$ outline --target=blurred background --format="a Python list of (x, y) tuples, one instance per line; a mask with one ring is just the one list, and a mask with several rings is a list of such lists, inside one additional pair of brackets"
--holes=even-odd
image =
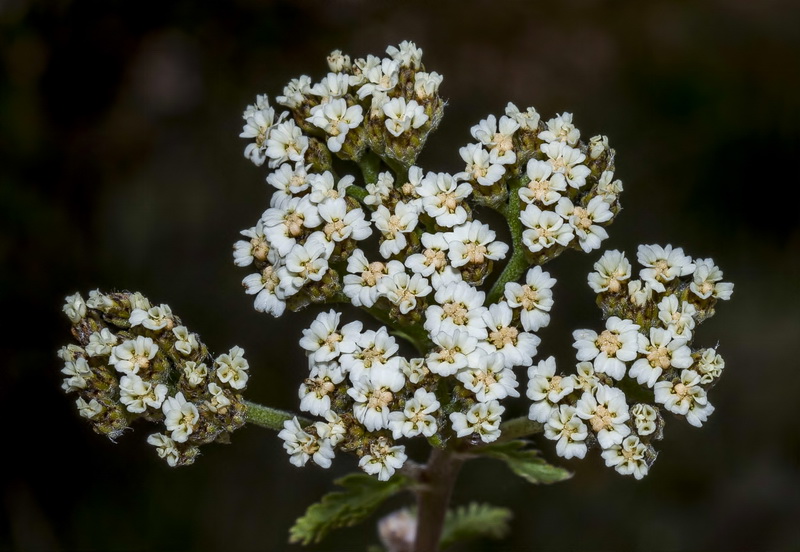
[[(673, 243), (695, 257), (714, 257), (736, 292), (698, 332), (697, 346), (716, 345), (726, 361), (725, 375), (710, 396), (717, 409), (702, 431), (671, 417), (652, 474), (640, 483), (605, 468), (596, 452), (583, 462), (567, 462), (575, 478), (552, 487), (532, 487), (489, 460), (470, 463), (463, 472), (454, 502), (485, 501), (514, 509), (511, 537), (501, 543), (474, 542), (461, 550), (613, 551), (800, 550), (800, 439), (796, 415), (800, 385), (800, 234), (796, 169), (800, 143), (800, 3), (775, 0), (604, 2), (596, 0), (549, 2), (278, 2), (239, 0), (226, 2), (82, 0), (0, 0), (0, 291), (5, 319), (0, 378), (4, 468), (0, 509), (0, 550), (122, 550), (157, 549), (300, 550), (287, 544), (288, 527), (310, 504), (332, 488), (332, 479), (355, 469), (355, 459), (340, 456), (330, 471), (293, 468), (274, 433), (250, 426), (235, 433), (232, 446), (208, 445), (195, 466), (173, 471), (145, 444), (146, 428), (126, 434), (116, 445), (92, 433), (60, 390), (58, 348), (70, 341), (68, 320), (60, 313), (64, 295), (96, 288), (142, 290), (155, 304), (165, 302), (218, 353), (241, 344), (252, 364), (249, 399), (294, 411), (305, 363), (296, 342), (314, 311), (277, 319), (255, 312), (239, 284), (245, 273), (232, 264), (231, 245), (268, 205), (266, 171), (244, 160), (240, 111), (260, 93), (277, 96), (288, 79), (304, 73), (318, 81), (326, 72), (325, 56), (336, 47), (358, 58), (409, 38), (423, 48), (425, 66), (446, 76), (441, 93), (450, 100), (444, 120), (419, 162), (426, 170), (461, 170), (457, 148), (471, 141), (468, 128), (509, 101), (536, 107), (545, 119), (570, 110), (584, 137), (605, 133), (617, 152), (617, 174), (624, 181), (623, 210), (603, 246), (625, 250), (634, 258), (637, 243)], [(542, 332), (541, 354), (572, 362), (571, 330), (600, 327), (601, 320), (584, 277), (599, 256), (570, 253), (546, 267), (559, 281), (552, 325)], [(334, 534), (311, 551), (361, 550), (378, 541), (373, 523)], [(557, 462), (552, 443), (540, 443), (546, 457)], [(509, 410), (522, 415), (527, 407), (519, 400)], [(380, 512), (403, 505), (400, 498)]]

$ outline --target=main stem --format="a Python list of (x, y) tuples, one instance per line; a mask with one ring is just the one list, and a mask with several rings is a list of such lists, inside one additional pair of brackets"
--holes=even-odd
[(448, 506), (455, 483), (464, 460), (448, 449), (433, 448), (427, 464), (420, 475), (420, 487), (417, 492), (417, 531), (414, 547), (414, 552), (438, 552)]
[(529, 266), (528, 261), (525, 257), (525, 247), (522, 241), (523, 226), (519, 218), (521, 202), (518, 192), (522, 185), (522, 178), (514, 178), (509, 183), (509, 197), (507, 206), (500, 210), (507, 220), (512, 240), (512, 256), (486, 296), (486, 305), (492, 304), (498, 301), (503, 295), (506, 283), (517, 281)]

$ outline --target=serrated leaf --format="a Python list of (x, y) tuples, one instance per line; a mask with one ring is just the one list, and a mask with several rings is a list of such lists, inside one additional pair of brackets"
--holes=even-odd
[(290, 543), (300, 543), (304, 545), (320, 542), (331, 530), (356, 525), (368, 517), (384, 500), (412, 484), (408, 478), (397, 475), (385, 482), (380, 481), (373, 476), (360, 473), (353, 473), (337, 480), (334, 484), (344, 487), (343, 491), (333, 492), (324, 496), (321, 501), (310, 506), (304, 515), (298, 519), (290, 530)]
[(512, 516), (511, 510), (486, 504), (471, 503), (467, 506), (462, 506), (447, 512), (440, 546), (443, 550), (457, 542), (478, 538), (486, 538), (501, 539), (508, 533), (509, 529), (508, 523)]
[(521, 440), (516, 440), (507, 442), (488, 445), (475, 451), (479, 455), (504, 460), (515, 474), (534, 484), (549, 484), (562, 481), (572, 477), (572, 473), (563, 468), (552, 465), (539, 456), (539, 451), (532, 449), (525, 449), (529, 442)]

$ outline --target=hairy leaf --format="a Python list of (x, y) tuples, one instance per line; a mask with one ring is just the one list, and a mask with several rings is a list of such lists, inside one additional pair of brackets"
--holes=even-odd
[(502, 539), (509, 531), (508, 523), (512, 516), (511, 510), (486, 504), (471, 503), (467, 506), (462, 506), (448, 511), (440, 544), (441, 549), (447, 548), (456, 542), (478, 538), (485, 538)]
[(515, 440), (482, 447), (474, 452), (480, 455), (498, 459), (505, 461), (514, 473), (534, 484), (548, 484), (562, 481), (571, 477), (572, 473), (563, 468), (548, 464), (546, 460), (540, 457), (538, 451), (524, 448), (530, 443), (522, 440)]
[(320, 542), (331, 530), (356, 525), (368, 517), (383, 501), (412, 483), (408, 478), (396, 475), (386, 482), (382, 482), (367, 474), (352, 473), (334, 482), (345, 489), (342, 491), (329, 493), (322, 498), (320, 502), (311, 505), (303, 516), (298, 519), (290, 530), (290, 542), (306, 545)]

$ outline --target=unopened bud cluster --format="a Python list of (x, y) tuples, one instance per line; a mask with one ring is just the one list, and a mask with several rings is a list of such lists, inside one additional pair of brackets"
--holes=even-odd
[(214, 359), (196, 334), (189, 331), (167, 305), (152, 306), (149, 300), (139, 293), (122, 292), (106, 294), (94, 290), (85, 301), (79, 293), (67, 297), (63, 310), (72, 323), (72, 333), (78, 344), (67, 345), (58, 352), (65, 365), (61, 373), (66, 375), (62, 387), (65, 392), (77, 394), (76, 405), (80, 415), (88, 420), (96, 432), (115, 440), (139, 418), (161, 425), (161, 432), (150, 435), (147, 440), (171, 466), (190, 465), (199, 452), (199, 446), (215, 441), (226, 442), (229, 434), (243, 425), (245, 409), (241, 396), (248, 379), (248, 365), (239, 346)]
[(692, 349), (696, 326), (712, 315), (717, 300), (729, 300), (734, 284), (721, 282), (722, 273), (711, 259), (691, 259), (679, 248), (641, 245), (636, 256), (642, 267), (638, 279), (632, 280), (631, 264), (621, 251), (607, 251), (594, 266), (595, 271), (589, 274), (588, 283), (598, 295), (597, 301), (606, 319), (606, 328), (599, 333), (592, 330), (577, 330), (573, 335), (578, 363), (572, 375), (556, 374), (555, 358), (551, 357), (529, 368), (528, 396), (532, 401), (529, 418), (545, 424), (545, 437), (557, 441), (556, 452), (566, 458), (583, 458), (591, 446), (600, 448), (606, 465), (623, 474), (633, 474), (638, 480), (646, 475), (657, 454), (652, 443), (662, 438), (664, 423), (663, 410), (684, 418), (692, 425), (700, 427), (714, 410), (706, 394), (720, 376), (725, 364), (715, 348)]
[[(532, 107), (522, 111), (510, 103), (500, 118), (491, 115), (470, 130), (475, 142), (459, 149), (465, 168), (456, 174), (427, 172), (414, 164), (429, 135), (441, 119), (444, 103), (438, 94), (442, 76), (424, 69), (421, 50), (410, 42), (386, 49), (388, 56), (353, 60), (336, 50), (329, 58), (329, 73), (317, 84), (307, 75), (291, 81), (275, 101), (289, 111), (277, 114), (264, 95), (244, 111), (245, 156), (259, 166), (266, 162), (272, 170), (266, 180), (274, 189), (269, 206), (255, 226), (241, 232), (247, 239), (234, 244), (234, 264), (257, 269), (242, 280), (247, 293), (255, 296), (255, 309), (275, 316), (314, 303), (348, 302), (389, 323), (391, 328), (365, 329), (359, 321), (342, 324), (340, 312), (321, 313), (300, 340), (309, 357), (309, 372), (300, 388), (301, 410), (325, 419), (303, 427), (298, 420), (288, 421), (280, 435), (294, 464), (303, 465), (310, 459), (324, 467), (330, 466), (335, 448), (356, 452), (364, 470), (386, 480), (406, 459), (405, 448), (396, 440), (423, 435), (436, 447), (454, 437), (485, 444), (499, 438), (503, 398), (519, 396), (515, 366), (531, 366), (540, 341), (535, 332), (548, 324), (555, 280), (539, 266), (569, 248), (591, 252), (608, 236), (605, 229), (619, 211), (620, 181), (614, 179), (614, 152), (603, 135), (584, 143), (568, 112), (544, 122)], [(498, 239), (494, 230), (474, 216), (481, 205), (506, 216), (512, 231), (513, 255), (492, 290), (480, 289), (497, 263), (509, 257), (510, 246)], [(402, 357), (392, 332), (410, 338), (420, 351), (417, 358)], [(337, 175), (342, 161), (354, 161), (361, 174)]]

